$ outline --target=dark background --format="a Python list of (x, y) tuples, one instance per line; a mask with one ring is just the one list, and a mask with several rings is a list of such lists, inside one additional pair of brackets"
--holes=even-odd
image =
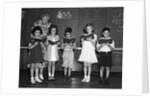
[[(123, 47), (123, 7), (111, 7), (109, 8), (24, 8), (22, 9), (23, 17), (22, 15), (21, 30), (21, 47), (26, 46), (28, 46), (28, 41), (30, 37), (30, 32), (34, 22), (40, 19), (42, 15), (47, 13), (51, 16), (50, 20), (52, 24), (56, 24), (58, 27), (59, 31), (59, 35), (62, 40), (64, 32), (64, 31), (67, 26), (71, 26), (73, 30), (73, 35), (76, 36), (76, 42), (77, 46), (80, 46), (80, 39), (79, 41), (80, 36), (83, 32), (83, 29), (87, 23), (93, 23), (95, 27), (95, 32), (100, 38), (100, 35), (102, 28), (106, 26), (111, 28), (111, 36), (115, 41), (115, 47), (118, 48), (122, 49)], [(113, 53), (113, 66), (111, 71), (116, 72), (121, 72), (122, 70), (122, 50), (115, 50)], [(28, 53), (27, 49), (20, 48), (20, 69), (27, 69), (27, 57)], [(68, 10), (71, 14), (73, 16), (69, 19), (57, 19), (56, 17), (58, 13), (59, 9), (61, 11), (68, 12)], [(81, 71), (82, 69), (82, 63), (77, 62), (78, 58), (80, 54), (80, 51), (75, 51), (75, 67), (72, 69), (75, 71)], [(56, 70), (62, 70), (61, 66), (62, 60), (61, 60), (57, 62), (56, 66)], [(93, 71), (97, 71), (97, 69), (96, 65), (93, 65), (92, 69)], [(61, 50), (60, 53), (60, 57), (61, 59), (62, 52)]]

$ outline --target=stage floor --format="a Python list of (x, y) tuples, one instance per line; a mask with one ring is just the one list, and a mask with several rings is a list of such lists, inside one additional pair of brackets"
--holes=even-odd
[(48, 80), (47, 70), (44, 70), (44, 74), (43, 74), (45, 79), (44, 80), (42, 83), (31, 84), (30, 81), (30, 71), (28, 70), (20, 70), (19, 81), (19, 88), (87, 88), (91, 89), (89, 88), (95, 89), (93, 88), (98, 89), (96, 88), (103, 89), (121, 89), (122, 87), (122, 73), (111, 73), (110, 75), (109, 84), (107, 85), (103, 84), (99, 84), (98, 72), (92, 72), (91, 82), (87, 83), (81, 82), (81, 81), (83, 77), (83, 72), (73, 72), (71, 76), (71, 81), (65, 81), (63, 77), (64, 77), (63, 75), (63, 71), (56, 71), (55, 74), (55, 79), (57, 80), (53, 81)]

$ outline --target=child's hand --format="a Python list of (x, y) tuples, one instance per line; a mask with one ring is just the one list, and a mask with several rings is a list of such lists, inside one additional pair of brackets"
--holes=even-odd
[(103, 43), (101, 45), (102, 47), (107, 44)]
[(111, 44), (107, 43), (105, 44), (108, 46)]

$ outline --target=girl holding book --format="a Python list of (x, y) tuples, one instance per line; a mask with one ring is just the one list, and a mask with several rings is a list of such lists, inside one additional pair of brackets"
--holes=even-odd
[(75, 36), (74, 38), (71, 34), (72, 32), (72, 28), (68, 27), (65, 29), (65, 35), (64, 33), (65, 36), (63, 40), (63, 42), (62, 47), (64, 51), (63, 54), (63, 62), (62, 66), (64, 67), (64, 76), (65, 80), (69, 81), (70, 80), (71, 72), (72, 69), (74, 65), (74, 53), (73, 49), (76, 47), (75, 42)]
[(38, 26), (37, 26), (32, 29), (32, 33), (34, 37), (34, 39), (32, 38), (30, 42), (28, 47), (30, 50), (29, 61), (30, 59), (29, 63), (30, 61), (30, 69), (31, 79), (31, 83), (34, 84), (37, 82), (40, 82), (38, 83), (42, 82), (39, 77), (39, 71), (41, 64), (42, 66), (43, 60), (43, 54), (42, 52), (44, 45), (41, 38), (42, 31), (40, 27)]
[(58, 29), (56, 25), (51, 25), (51, 27), (49, 29), (49, 33), (47, 37), (47, 43), (48, 47), (47, 47), (48, 61), (49, 62), (48, 67), (48, 76), (49, 80), (54, 80), (55, 70), (55, 62), (59, 60), (58, 49), (58, 45), (60, 44), (59, 39), (58, 33)]
[[(102, 30), (101, 35), (100, 39), (99, 37), (96, 47), (97, 45), (98, 57), (98, 67), (100, 74), (100, 81), (98, 82), (108, 84), (109, 74), (110, 76), (110, 71), (112, 64), (112, 52), (114, 48), (115, 44), (114, 41), (110, 36), (110, 29), (108, 27), (104, 27)], [(105, 80), (104, 77), (103, 73), (104, 75), (104, 70), (106, 70), (106, 75), (105, 78), (106, 76)]]
[(82, 46), (81, 53), (79, 57), (79, 61), (84, 63), (84, 79), (83, 77), (82, 82), (90, 82), (91, 78), (91, 66), (93, 63), (97, 63), (98, 62), (97, 59), (95, 51), (95, 44), (97, 40), (97, 36), (98, 35), (94, 34), (94, 28), (93, 24), (87, 24), (85, 27), (85, 31), (83, 35), (81, 37), (81, 42)]
[[(41, 27), (42, 31), (41, 37), (43, 42), (45, 46), (45, 48), (43, 50), (43, 55), (44, 61), (42, 65), (40, 67), (40, 74), (41, 72), (40, 77), (43, 81), (44, 80), (43, 73), (43, 71), (47, 64), (48, 64), (47, 59), (47, 52), (46, 43), (46, 39), (48, 34), (48, 30), (51, 25), (50, 18), (51, 17), (47, 14), (45, 14), (41, 16), (41, 19), (37, 20), (39, 21), (34, 22), (34, 27), (37, 26)], [(34, 38), (34, 37), (31, 33), (31, 37)]]

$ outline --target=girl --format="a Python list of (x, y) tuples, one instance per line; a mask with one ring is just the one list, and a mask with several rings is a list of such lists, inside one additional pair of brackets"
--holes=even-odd
[[(39, 68), (41, 65), (43, 61), (43, 57), (41, 56), (43, 56), (42, 52), (42, 48), (44, 45), (42, 42), (41, 37), (42, 31), (40, 27), (38, 26), (37, 26), (32, 29), (32, 33), (34, 37), (34, 40), (33, 38), (29, 44), (28, 48), (30, 49), (30, 55), (29, 57), (31, 66), (30, 67), (31, 81), (32, 84), (35, 84), (36, 82), (40, 82), (38, 83), (42, 82), (39, 78)], [(35, 71), (35, 75), (34, 77), (34, 73)]]
[[(107, 84), (108, 84), (108, 80), (110, 72), (110, 69), (112, 65), (112, 52), (114, 48), (114, 40), (112, 40), (112, 38), (110, 36), (110, 29), (107, 27), (103, 28), (103, 29), (101, 33), (102, 33), (101, 35), (101, 39), (100, 37), (97, 44), (98, 58), (98, 68), (100, 72), (100, 83), (106, 82), (104, 83)], [(106, 72), (106, 79), (105, 82), (103, 76), (104, 70), (105, 68)]]
[(47, 52), (46, 43), (46, 39), (48, 34), (48, 30), (51, 25), (51, 24), (50, 20), (49, 22), (50, 18), (48, 14), (43, 14), (45, 15), (42, 15), (41, 19), (35, 22), (34, 25), (35, 26), (40, 26), (42, 30), (42, 32), (43, 32), (41, 36), (42, 38), (43, 44), (44, 42), (45, 48), (43, 50), (43, 55), (44, 61), (41, 67), (40, 68), (40, 74), (41, 72), (40, 77), (43, 81), (44, 79), (43, 74), (43, 70), (47, 64)]
[(62, 66), (64, 67), (64, 72), (65, 80), (69, 81), (70, 80), (71, 72), (72, 69), (74, 65), (74, 54), (73, 50), (75, 47), (75, 38), (71, 36), (72, 30), (73, 29), (69, 27), (65, 29), (65, 35), (64, 33), (65, 36), (63, 40), (62, 48), (64, 49), (63, 56), (63, 62)]
[[(33, 27), (37, 26), (41, 27), (42, 31), (41, 37), (43, 42), (45, 46), (45, 48), (43, 50), (43, 55), (44, 61), (42, 65), (40, 67), (40, 75), (39, 75), (42, 80), (44, 80), (43, 74), (43, 70), (47, 64), (47, 52), (46, 43), (46, 39), (48, 34), (48, 30), (51, 25), (51, 24), (50, 20), (49, 22), (50, 18), (48, 14), (43, 14), (45, 15), (42, 15), (41, 19), (35, 22), (34, 21), (34, 26), (31, 28), (35, 28)], [(31, 34), (31, 38), (34, 38), (33, 34)]]
[(47, 41), (48, 49), (47, 47), (48, 59), (49, 64), (48, 67), (48, 74), (49, 80), (54, 80), (55, 70), (55, 62), (59, 60), (58, 51), (58, 44), (60, 44), (59, 39), (58, 33), (58, 29), (56, 25), (51, 25), (51, 27), (49, 29), (49, 35), (47, 37)]
[(80, 61), (84, 63), (84, 79), (83, 77), (82, 82), (90, 82), (91, 70), (91, 66), (93, 63), (97, 63), (97, 59), (95, 51), (95, 44), (97, 40), (97, 35), (93, 33), (94, 31), (94, 29), (93, 24), (87, 24), (85, 28), (85, 34), (83, 34), (83, 36), (81, 38), (82, 48), (81, 53), (79, 58), (79, 62)]

